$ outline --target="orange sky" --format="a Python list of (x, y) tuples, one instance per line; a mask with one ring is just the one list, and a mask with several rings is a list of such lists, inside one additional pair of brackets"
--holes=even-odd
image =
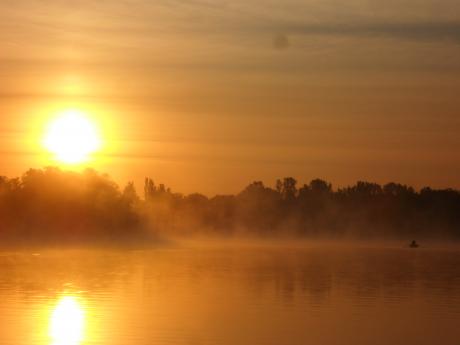
[(139, 185), (146, 175), (181, 192), (201, 191), (208, 194), (236, 192), (256, 178), (272, 185), (277, 177), (292, 176), (303, 182), (320, 176), (339, 186), (363, 179), (382, 183), (397, 181), (417, 186), (460, 187), (460, 28), (460, 4), (457, 0), (359, 1), (288, 0), (282, 1), (177, 1), (1, 0), (0, 8), (0, 175), (17, 176), (29, 168), (51, 164), (38, 143), (48, 119), (61, 109), (82, 108), (100, 124), (106, 146), (88, 165), (109, 173), (121, 184), (134, 179)]

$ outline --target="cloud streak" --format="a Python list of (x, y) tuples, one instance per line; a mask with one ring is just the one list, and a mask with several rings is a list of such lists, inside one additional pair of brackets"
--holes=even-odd
[(397, 39), (420, 41), (446, 41), (460, 43), (460, 22), (399, 22), (395, 23), (387, 22), (385, 23), (341, 23), (299, 24), (292, 24), (282, 25), (276, 28), (288, 34), (303, 35), (361, 37), (365, 37)]

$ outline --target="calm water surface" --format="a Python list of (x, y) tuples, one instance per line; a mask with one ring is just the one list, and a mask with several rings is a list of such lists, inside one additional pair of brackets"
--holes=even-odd
[(167, 345), (174, 344), (254, 345), (259, 344), (354, 344), (460, 344), (460, 250), (419, 248), (415, 250), (394, 247), (300, 246), (277, 247), (259, 246), (175, 246), (139, 251), (107, 250), (77, 250), (29, 252), (0, 252), (0, 345), (40, 344), (61, 345), (105, 344)]

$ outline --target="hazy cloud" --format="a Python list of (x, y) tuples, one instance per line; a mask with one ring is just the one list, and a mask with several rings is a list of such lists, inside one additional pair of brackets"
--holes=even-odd
[(357, 37), (362, 36), (367, 37), (405, 39), (413, 40), (446, 41), (453, 41), (460, 44), (460, 22), (401, 22), (393, 23), (389, 22), (385, 23), (351, 23), (331, 23), (309, 24), (288, 24), (281, 27), (286, 31), (292, 34), (311, 35), (348, 36)]

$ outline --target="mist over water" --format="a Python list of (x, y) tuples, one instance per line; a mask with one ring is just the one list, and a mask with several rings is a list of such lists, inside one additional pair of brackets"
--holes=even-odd
[(109, 249), (81, 249), (4, 252), (0, 255), (0, 343), (5, 345), (40, 344), (249, 344), (438, 344), (457, 344), (460, 318), (460, 248), (429, 244), (414, 250), (395, 243), (353, 243), (242, 241), (193, 240), (173, 243), (143, 250)]

